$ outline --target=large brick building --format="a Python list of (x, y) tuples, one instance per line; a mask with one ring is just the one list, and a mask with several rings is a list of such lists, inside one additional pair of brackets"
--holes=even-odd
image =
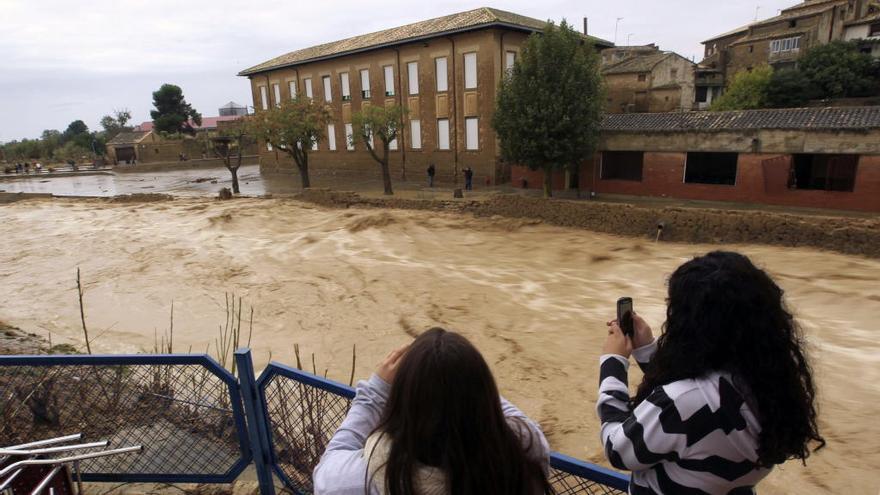
[[(576, 175), (558, 173), (554, 181), (555, 190), (578, 185), (581, 190), (598, 193), (746, 203), (880, 212), (880, 107), (781, 109), (736, 111), (609, 115), (604, 118), (598, 153), (585, 161)], [(541, 188), (541, 173), (514, 166), (513, 185)]]
[[(376, 170), (376, 164), (361, 144), (350, 146), (351, 116), (366, 104), (398, 104), (408, 109), (404, 130), (391, 154), (391, 165), (397, 176), (421, 177), (429, 163), (435, 163), (439, 180), (449, 180), (468, 166), (474, 169), (477, 183), (489, 182), (493, 184), (509, 180), (509, 168), (501, 163), (497, 140), (491, 124), (497, 87), (507, 68), (512, 66), (527, 36), (546, 27), (547, 22), (491, 8), (468, 11), (294, 51), (239, 72), (250, 79), (255, 109), (260, 111), (299, 94), (325, 101), (334, 118), (327, 130), (328, 135), (310, 155), (310, 162), (317, 168), (363, 172)], [(266, 170), (290, 170), (294, 166), (289, 157), (263, 145), (261, 149), (261, 162)], [(611, 43), (595, 38), (587, 38), (599, 48), (610, 47)]]

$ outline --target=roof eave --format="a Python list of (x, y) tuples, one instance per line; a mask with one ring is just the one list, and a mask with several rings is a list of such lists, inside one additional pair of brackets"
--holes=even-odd
[[(402, 40), (379, 44), (307, 59), (290, 63), (282, 64), (257, 70), (247, 69), (239, 72), (236, 76), (248, 77), (266, 72), (307, 64), (380, 49), (393, 47), (440, 37), (494, 27), (501, 27), (530, 33), (541, 32), (541, 29), (499, 21), (494, 21), (486, 23), (409, 38)], [(603, 45), (607, 47), (614, 47), (613, 43), (603, 39), (590, 36), (583, 36), (587, 39), (592, 41), (597, 45)]]

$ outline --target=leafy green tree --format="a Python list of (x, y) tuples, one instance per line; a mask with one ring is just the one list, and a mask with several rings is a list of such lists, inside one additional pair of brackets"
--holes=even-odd
[(751, 71), (741, 71), (736, 73), (723, 94), (711, 104), (710, 109), (714, 111), (738, 110), (762, 108), (766, 107), (767, 92), (774, 70), (769, 66), (765, 65), (755, 68)]
[(781, 69), (773, 72), (765, 91), (765, 103), (768, 107), (777, 108), (791, 108), (804, 106), (811, 99), (816, 97), (817, 91), (802, 71), (795, 69)]
[(302, 97), (283, 102), (280, 106), (261, 111), (248, 121), (246, 133), (271, 144), (272, 147), (288, 154), (292, 157), (300, 173), (302, 188), (310, 188), (309, 165), (309, 154), (313, 146), (324, 137), (331, 114), (324, 106), (309, 98)]
[(551, 179), (554, 170), (561, 170), (579, 163), (594, 153), (597, 145), (604, 91), (599, 69), (599, 59), (592, 45), (564, 21), (558, 27), (551, 22), (542, 34), (533, 34), (527, 39), (511, 72), (502, 81), (497, 98), (496, 110), (492, 122), (500, 140), (502, 158), (507, 161), (524, 165), (531, 169), (544, 171), (544, 196), (552, 196)]
[(43, 151), (47, 159), (53, 156), (55, 150), (61, 146), (63, 138), (61, 132), (57, 130), (51, 130), (47, 129), (42, 132), (40, 139)]
[(835, 98), (873, 96), (880, 93), (880, 71), (878, 71), (878, 63), (871, 55), (860, 52), (855, 42), (837, 41), (812, 48), (798, 61), (798, 68), (816, 89), (820, 98)]
[(75, 141), (73, 140), (67, 142), (62, 146), (56, 150), (54, 156), (55, 158), (64, 162), (79, 161), (84, 157), (92, 155), (91, 149), (83, 147)]
[(100, 121), (100, 124), (104, 130), (102, 136), (104, 140), (110, 140), (120, 133), (129, 131), (133, 128), (127, 125), (131, 118), (131, 112), (127, 109), (121, 110), (114, 110), (113, 115), (104, 115)]
[[(390, 144), (397, 139), (403, 126), (403, 118), (406, 113), (405, 109), (398, 105), (366, 105), (352, 116), (352, 127), (354, 131), (352, 137), (353, 144), (362, 143), (376, 162), (380, 165), (385, 195), (393, 195), (393, 191), (389, 163), (389, 156)], [(378, 138), (381, 151), (381, 155), (377, 153), (374, 138)]]
[(226, 168), (230, 171), (232, 179), (232, 188), (234, 194), (240, 194), (239, 184), (237, 173), (242, 163), (243, 152), (245, 147), (252, 142), (252, 138), (247, 134), (250, 125), (247, 120), (241, 120), (219, 131), (219, 135), (210, 139), (210, 148), (217, 157), (222, 159)]
[(191, 121), (197, 125), (201, 125), (201, 114), (194, 109), (187, 103), (179, 86), (168, 84), (163, 84), (160, 89), (152, 94), (155, 109), (150, 112), (156, 131), (168, 134), (181, 133), (193, 134), (194, 130), (190, 122)]

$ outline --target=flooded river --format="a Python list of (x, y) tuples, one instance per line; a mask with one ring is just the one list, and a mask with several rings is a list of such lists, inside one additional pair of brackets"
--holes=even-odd
[[(81, 343), (75, 283), (76, 266), (82, 268), (87, 318), (99, 352), (135, 352), (153, 348), (155, 334), (167, 330), (169, 308), (173, 299), (175, 351), (204, 351), (215, 339), (224, 317), (224, 293), (234, 291), (255, 308), (253, 345), (259, 367), (270, 358), (292, 364), (294, 342), (307, 357), (314, 352), (319, 370), (340, 381), (348, 381), (352, 346), (357, 344), (357, 376), (365, 378), (382, 355), (429, 326), (442, 325), (466, 334), (485, 354), (505, 395), (541, 423), (556, 451), (604, 464), (595, 415), (597, 361), (605, 334), (604, 321), (612, 317), (616, 298), (631, 295), (638, 310), (658, 329), (664, 316), (665, 279), (680, 262), (719, 246), (661, 244), (505, 219), (476, 219), (432, 212), (321, 209), (287, 200), (243, 199), (224, 203), (192, 198), (148, 204), (117, 204), (91, 200), (45, 200), (20, 202), (0, 207), (0, 288), (4, 297), (0, 318), (25, 330), (52, 335), (54, 342)], [(803, 249), (749, 246), (725, 246), (743, 251), (774, 275), (806, 330), (812, 349), (821, 398), (821, 426), (829, 446), (810, 459), (806, 468), (792, 461), (774, 472), (761, 487), (760, 493), (877, 493), (880, 486), (880, 346), (876, 327), (880, 316), (880, 261)]]

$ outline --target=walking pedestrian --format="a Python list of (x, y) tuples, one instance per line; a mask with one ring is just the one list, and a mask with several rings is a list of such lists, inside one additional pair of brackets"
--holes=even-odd
[(464, 171), (465, 183), (465, 189), (469, 191), (473, 191), (473, 177), (474, 173), (471, 167), (468, 166)]
[(430, 163), (427, 169), (428, 183), (429, 187), (433, 189), (434, 183), (434, 179), (436, 171), (435, 167), (433, 163)]

